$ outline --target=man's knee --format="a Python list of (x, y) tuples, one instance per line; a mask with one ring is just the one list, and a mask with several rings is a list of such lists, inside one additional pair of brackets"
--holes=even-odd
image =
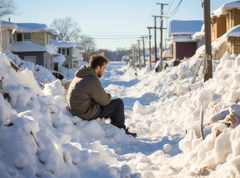
[(121, 98), (118, 98), (114, 100), (118, 103), (118, 106), (121, 105), (125, 106), (124, 105), (124, 103), (122, 99)]

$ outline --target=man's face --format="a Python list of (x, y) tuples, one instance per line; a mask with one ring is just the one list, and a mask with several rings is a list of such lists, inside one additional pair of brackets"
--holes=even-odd
[(101, 67), (100, 68), (97, 74), (97, 75), (100, 79), (101, 77), (102, 76), (104, 71), (105, 71), (105, 64)]

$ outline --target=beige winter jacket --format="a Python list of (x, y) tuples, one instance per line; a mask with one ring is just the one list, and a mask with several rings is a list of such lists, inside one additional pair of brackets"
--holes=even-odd
[(82, 66), (75, 74), (75, 78), (72, 81), (69, 87), (67, 94), (67, 98), (66, 98), (68, 106), (69, 111), (75, 116), (77, 116), (84, 120), (87, 120), (94, 119), (99, 115), (100, 111), (100, 105), (104, 106), (110, 103), (111, 101), (111, 95), (107, 93), (106, 92), (103, 88), (99, 79), (95, 71), (92, 67), (88, 66), (84, 65), (86, 66)]

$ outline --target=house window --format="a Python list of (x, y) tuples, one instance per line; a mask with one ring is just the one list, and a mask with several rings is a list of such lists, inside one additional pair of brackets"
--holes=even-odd
[(9, 33), (9, 44), (12, 44), (13, 41), (11, 40), (13, 40), (12, 31), (8, 31)]
[(24, 59), (26, 61), (32, 62), (32, 63), (36, 64), (36, 56), (25, 56)]
[(66, 49), (64, 48), (62, 48), (62, 54), (65, 55), (66, 55)]
[(51, 43), (51, 37), (52, 36), (48, 35), (48, 39), (47, 44), (50, 45)]
[(229, 31), (232, 27), (232, 13), (233, 12), (229, 11), (228, 18), (228, 29)]
[(58, 48), (58, 53), (62, 54), (61, 53), (61, 48)]
[(69, 55), (69, 48), (67, 48), (67, 55)]
[(24, 33), (24, 41), (31, 41), (31, 33)]
[(23, 41), (22, 38), (23, 40), (22, 36), (22, 33), (17, 33), (17, 41)]

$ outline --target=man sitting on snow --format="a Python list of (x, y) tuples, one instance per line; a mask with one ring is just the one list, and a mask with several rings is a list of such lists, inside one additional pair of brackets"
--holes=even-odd
[(71, 83), (68, 90), (67, 95), (67, 102), (69, 111), (75, 116), (77, 116), (84, 120), (90, 120), (98, 118), (110, 118), (113, 125), (121, 129), (122, 128), (124, 129), (126, 134), (129, 134), (136, 138), (137, 134), (129, 132), (124, 123), (125, 122), (124, 109), (124, 105), (123, 101), (119, 98), (117, 99), (111, 100), (111, 95), (107, 93), (103, 88), (99, 79), (103, 74), (105, 67), (110, 62), (102, 55), (98, 54), (96, 55), (92, 55), (90, 59), (89, 66), (86, 65), (81, 67), (75, 74), (75, 77)]

